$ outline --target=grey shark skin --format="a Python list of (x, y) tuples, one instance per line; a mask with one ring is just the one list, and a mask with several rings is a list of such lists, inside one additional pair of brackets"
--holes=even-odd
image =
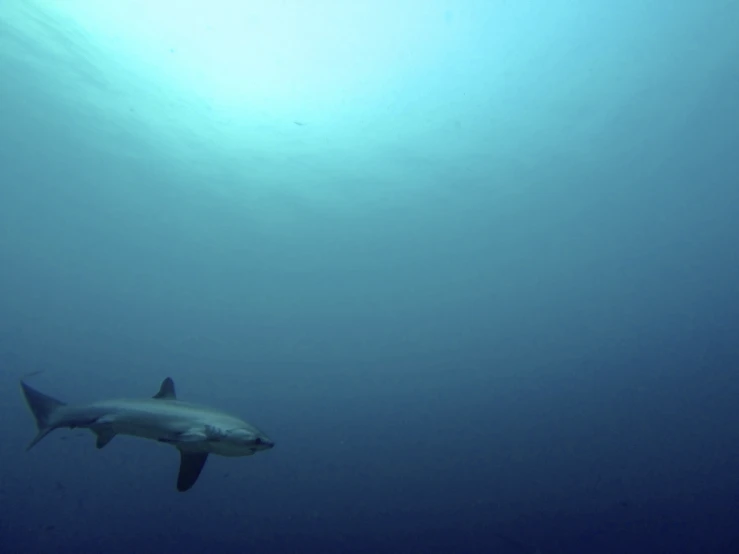
[(177, 399), (173, 380), (168, 377), (162, 382), (159, 392), (151, 398), (106, 400), (84, 405), (68, 405), (36, 390), (21, 380), (21, 387), (26, 401), (36, 421), (38, 433), (27, 447), (28, 451), (55, 428), (88, 428), (97, 436), (96, 448), (103, 448), (118, 434), (135, 436), (170, 444), (180, 451), (180, 465), (176, 490), (187, 491), (195, 484), (210, 454), (225, 456), (247, 456), (273, 448), (274, 442), (257, 428), (234, 416), (206, 407), (184, 402)]

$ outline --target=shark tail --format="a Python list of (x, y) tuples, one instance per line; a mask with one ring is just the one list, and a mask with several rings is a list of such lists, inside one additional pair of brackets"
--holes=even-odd
[(56, 428), (60, 409), (66, 404), (40, 392), (21, 381), (21, 388), (26, 401), (35, 419), (38, 432), (25, 450), (29, 450), (34, 446), (49, 433)]

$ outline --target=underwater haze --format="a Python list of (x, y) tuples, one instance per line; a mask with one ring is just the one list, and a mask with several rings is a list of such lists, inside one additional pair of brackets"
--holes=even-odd
[[(739, 552), (739, 6), (737, 0), (355, 0), (282, 1), (4, 0), (0, 4), (0, 547), (1, 553), (279, 553), (718, 554)], [(88, 429), (57, 429), (27, 452), (37, 428), (18, 386), (24, 375), (30, 386), (72, 405), (123, 397), (150, 399), (171, 376), (179, 399), (227, 411), (264, 431), (276, 446), (251, 457), (211, 457), (191, 491), (176, 491), (179, 456), (173, 446), (122, 435), (100, 450)]]

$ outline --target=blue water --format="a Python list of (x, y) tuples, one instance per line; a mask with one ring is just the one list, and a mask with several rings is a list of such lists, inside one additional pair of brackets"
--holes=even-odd
[[(541, 554), (735, 553), (739, 551), (739, 48), (739, 1), (491, 1), (356, 3), (361, 14), (343, 33), (325, 0), (309, 31), (332, 33), (350, 46), (321, 49), (320, 64), (301, 69), (298, 48), (239, 67), (240, 49), (229, 63), (244, 73), (237, 92), (225, 96), (226, 80), (196, 91), (197, 79), (171, 76), (188, 62), (187, 40), (118, 58), (126, 35), (101, 43), (92, 25), (39, 2), (6, 1), (0, 9), (0, 553), (100, 553), (460, 553)], [(175, 492), (178, 453), (170, 446), (122, 436), (100, 451), (88, 431), (58, 429), (26, 453), (36, 428), (19, 392), (18, 378), (37, 370), (31, 385), (67, 402), (153, 395), (166, 375), (175, 380), (179, 397), (232, 412), (263, 429), (276, 443), (275, 449), (247, 458), (211, 457), (192, 491)], [(270, 22), (260, 3), (251, 2), (252, 30)], [(387, 36), (360, 29), (370, 14), (385, 31)], [(283, 10), (300, 10), (300, 3), (284, 2)]]

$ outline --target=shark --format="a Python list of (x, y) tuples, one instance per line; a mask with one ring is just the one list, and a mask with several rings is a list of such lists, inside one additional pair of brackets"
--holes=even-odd
[(158, 392), (153, 397), (104, 400), (86, 404), (70, 405), (38, 391), (21, 379), (21, 389), (26, 402), (36, 422), (37, 433), (25, 450), (29, 450), (56, 428), (81, 428), (91, 430), (96, 437), (96, 446), (99, 450), (109, 444), (116, 435), (128, 435), (156, 441), (173, 446), (179, 451), (180, 462), (176, 488), (181, 492), (188, 491), (197, 481), (210, 454), (231, 457), (249, 456), (273, 448), (275, 444), (267, 435), (252, 425), (235, 416), (207, 407), (181, 401), (177, 398), (174, 380), (168, 376), (162, 382)]

